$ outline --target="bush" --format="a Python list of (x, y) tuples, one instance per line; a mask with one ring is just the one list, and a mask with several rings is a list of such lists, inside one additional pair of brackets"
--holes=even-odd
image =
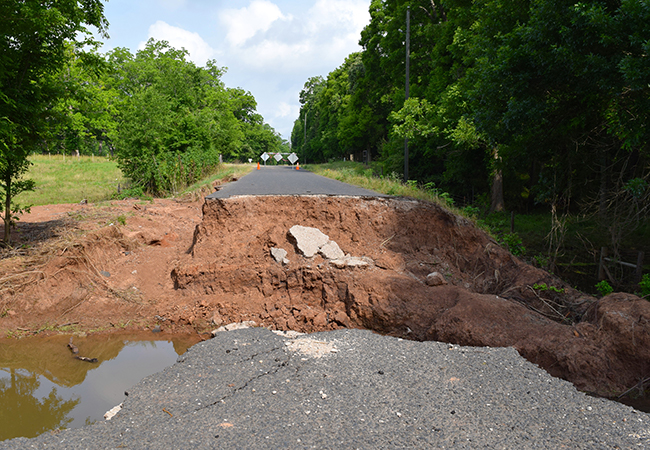
[(644, 274), (640, 282), (639, 283), (639, 287), (641, 290), (641, 297), (645, 298), (650, 297), (650, 275), (648, 274)]
[(613, 288), (611, 286), (606, 280), (601, 281), (595, 285), (596, 288), (600, 294), (603, 297), (612, 293), (613, 292)]

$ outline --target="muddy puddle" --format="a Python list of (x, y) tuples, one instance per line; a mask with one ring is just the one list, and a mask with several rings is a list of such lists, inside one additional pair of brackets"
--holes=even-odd
[(54, 336), (25, 338), (18, 340), (0, 340), (0, 441), (17, 437), (34, 437), (42, 433), (64, 428), (76, 428), (101, 420), (106, 412), (123, 401), (125, 397), (124, 393), (143, 378), (173, 364), (179, 356), (199, 340), (196, 335), (191, 336), (165, 335), (148, 332), (136, 334), (93, 335), (85, 337), (74, 337), (73, 343), (79, 350), (79, 355), (89, 358), (98, 358), (96, 363), (75, 359), (67, 346), (71, 336)]

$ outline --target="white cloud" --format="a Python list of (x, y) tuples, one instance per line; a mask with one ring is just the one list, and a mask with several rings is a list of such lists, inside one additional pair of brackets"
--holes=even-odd
[(231, 67), (243, 66), (267, 73), (294, 75), (306, 68), (311, 72), (310, 76), (327, 73), (343, 63), (344, 59), (352, 52), (360, 50), (358, 43), (361, 30), (369, 21), (368, 5), (366, 0), (317, 0), (303, 16), (295, 18), (289, 15), (283, 15), (278, 6), (266, 0), (253, 0), (247, 8), (224, 10), (219, 17), (227, 26), (226, 44), (230, 45), (225, 51), (233, 61), (226, 64)]
[[(149, 27), (148, 38), (153, 38), (157, 40), (163, 40), (168, 41), (171, 46), (178, 49), (184, 48), (188, 51), (190, 55), (189, 59), (199, 66), (204, 66), (207, 60), (213, 58), (215, 54), (215, 50), (205, 41), (201, 37), (198, 33), (188, 31), (181, 28), (172, 26), (163, 21), (158, 21)], [(141, 42), (138, 48), (143, 49), (147, 42)]]
[(221, 41), (221, 62), (230, 68), (226, 82), (235, 85), (241, 85), (251, 90), (258, 100), (258, 110), (272, 126), (286, 138), (290, 136), (294, 121), (299, 113), (298, 94), (309, 77), (320, 75), (326, 77), (328, 73), (341, 65), (349, 54), (361, 50), (358, 44), (363, 27), (369, 23), (368, 0), (310, 0), (299, 10), (293, 9), (294, 17), (283, 11), (276, 5), (267, 0), (252, 0), (246, 8), (222, 11), (218, 17), (224, 25), (223, 32), (226, 38)]
[(238, 47), (244, 44), (259, 32), (267, 32), (276, 20), (291, 21), (292, 15), (284, 16), (277, 5), (267, 0), (254, 0), (248, 7), (237, 9), (227, 9), (222, 11), (219, 16), (221, 21), (228, 29), (226, 38), (233, 46)]
[(279, 102), (278, 108), (274, 117), (281, 117), (279, 118), (289, 117), (293, 119), (298, 116), (300, 110), (300, 106), (295, 104), (289, 104), (285, 102)]
[(332, 28), (339, 29), (355, 30), (357, 35), (365, 25), (369, 23), (368, 1), (330, 0), (318, 0), (310, 10), (309, 15), (309, 28), (312, 33), (317, 33), (324, 31), (331, 33)]
[(311, 58), (310, 53), (314, 46), (309, 42), (304, 41), (296, 43), (287, 43), (275, 40), (264, 40), (258, 44), (247, 48), (241, 55), (241, 60), (248, 66), (259, 70), (264, 68), (269, 72), (281, 73), (284, 72), (289, 72), (305, 64), (305, 58)]

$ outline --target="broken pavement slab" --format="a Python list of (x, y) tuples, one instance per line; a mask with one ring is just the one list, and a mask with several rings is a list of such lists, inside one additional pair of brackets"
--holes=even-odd
[(330, 265), (331, 264), (340, 269), (347, 268), (364, 268), (369, 266), (373, 262), (368, 258), (348, 256), (330, 261)]
[(289, 229), (289, 235), (295, 242), (297, 250), (306, 257), (310, 258), (314, 256), (319, 252), (320, 248), (329, 242), (329, 237), (316, 228), (294, 225)]
[(231, 323), (227, 325), (221, 326), (219, 328), (212, 331), (212, 335), (213, 337), (222, 332), (231, 331), (250, 328), (256, 327), (257, 323), (253, 321), (245, 321), (241, 322)]
[(297, 250), (305, 256), (310, 258), (319, 253), (333, 265), (340, 269), (345, 268), (366, 267), (373, 263), (369, 258), (346, 255), (335, 241), (329, 239), (329, 237), (316, 228), (307, 227), (296, 225), (289, 230), (289, 236), (294, 240)]
[(325, 258), (331, 260), (339, 259), (345, 257), (345, 254), (340, 248), (336, 242), (331, 240), (328, 242), (319, 249), (319, 253)]

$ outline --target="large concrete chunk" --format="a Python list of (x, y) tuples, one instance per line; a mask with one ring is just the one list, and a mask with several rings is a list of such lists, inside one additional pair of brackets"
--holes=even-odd
[(344, 258), (346, 254), (343, 252), (335, 241), (330, 241), (324, 245), (320, 249), (320, 254), (325, 258), (330, 260)]
[(295, 240), (297, 249), (301, 253), (306, 257), (312, 257), (318, 253), (319, 249), (329, 241), (329, 237), (316, 228), (307, 227), (296, 225), (291, 227), (288, 234)]

